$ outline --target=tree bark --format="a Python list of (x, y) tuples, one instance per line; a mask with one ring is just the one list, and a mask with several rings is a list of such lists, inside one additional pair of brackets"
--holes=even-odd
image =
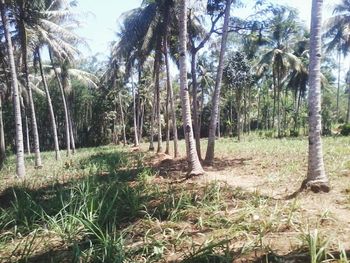
[(40, 51), (41, 50), (37, 49), (37, 53), (40, 71), (41, 76), (43, 84), (47, 99), (50, 117), (52, 128), (53, 135), (54, 139), (54, 143), (55, 155), (56, 160), (60, 160), (59, 144), (55, 116), (52, 104), (51, 98), (48, 87), (45, 75), (44, 74), (42, 66), (42, 62), (41, 58)]
[(166, 131), (166, 145), (165, 154), (168, 154), (169, 156), (170, 150), (170, 126), (169, 122), (170, 118), (169, 109), (169, 99), (170, 95), (169, 91), (169, 87), (167, 84), (166, 95), (166, 100), (165, 111)]
[(16, 173), (18, 177), (24, 178), (26, 173), (25, 170), (23, 141), (22, 124), (19, 95), (17, 75), (14, 57), (12, 41), (11, 36), (9, 30), (9, 25), (6, 14), (5, 7), (5, 0), (0, 0), (0, 9), (3, 26), (3, 30), (4, 30), (9, 60), (9, 63), (11, 75), (11, 81), (12, 91), (14, 99), (15, 122), (16, 130)]
[(170, 110), (172, 115), (173, 138), (174, 146), (174, 155), (175, 159), (179, 155), (178, 148), (178, 139), (177, 130), (176, 117), (176, 113), (174, 97), (173, 89), (171, 81), (170, 71), (169, 62), (168, 39), (168, 29), (167, 28), (167, 32), (165, 36), (164, 47), (165, 57), (165, 61), (167, 80), (167, 89), (169, 89)]
[(341, 37), (339, 41), (339, 42), (338, 59), (338, 68), (337, 85), (337, 91), (336, 108), (336, 118), (337, 124), (339, 121), (339, 108), (340, 90), (340, 83), (341, 65)]
[(65, 119), (65, 123), (66, 137), (67, 157), (69, 157), (71, 156), (71, 152), (70, 143), (71, 145), (70, 138), (70, 128), (68, 110), (67, 103), (65, 94), (61, 79), (60, 78), (58, 71), (55, 65), (54, 66), (53, 56), (51, 50), (49, 50), (49, 53), (51, 61), (52, 66), (54, 70), (55, 75), (61, 94), (64, 109)]
[(32, 91), (30, 84), (29, 78), (27, 54), (27, 38), (26, 31), (24, 23), (24, 2), (20, 0), (20, 21), (19, 23), (21, 43), (22, 58), (23, 66), (23, 71), (25, 78), (25, 84), (28, 94), (28, 99), (30, 111), (31, 122), (33, 135), (34, 145), (34, 155), (35, 167), (38, 168), (42, 167), (42, 163), (40, 151), (40, 146), (38, 130), (36, 116), (35, 108)]
[(157, 132), (158, 134), (157, 139), (158, 137), (157, 144), (157, 153), (160, 153), (162, 150), (162, 141), (161, 112), (160, 93), (160, 67), (161, 57), (160, 44), (157, 44), (157, 47), (155, 59), (155, 66), (154, 71), (155, 69), (155, 82), (156, 102), (156, 107), (157, 125), (158, 130)]
[(180, 58), (179, 56), (180, 70), (180, 86), (181, 92), (182, 114), (186, 146), (187, 157), (190, 165), (189, 174), (191, 176), (196, 175), (200, 175), (204, 173), (204, 171), (199, 160), (198, 155), (196, 149), (193, 131), (192, 127), (191, 112), (187, 79), (187, 0), (180, 0), (179, 3), (179, 50)]
[(323, 0), (312, 0), (312, 11), (311, 26), (310, 30), (311, 34), (310, 43), (310, 53), (309, 80), (310, 84), (309, 93), (309, 143), (308, 166), (307, 179), (302, 183), (302, 188), (306, 188), (310, 187), (313, 191), (317, 192), (322, 191), (327, 192), (330, 190), (327, 177), (325, 172), (323, 159), (321, 133), (322, 128), (321, 121), (321, 85), (320, 74), (321, 52), (321, 39), (322, 17), (322, 10)]
[(154, 151), (154, 125), (156, 109), (156, 91), (154, 90), (153, 98), (152, 109), (151, 119), (150, 136), (150, 140), (149, 151)]
[(232, 0), (227, 0), (226, 3), (223, 31), (219, 61), (216, 79), (213, 100), (213, 105), (210, 122), (209, 131), (208, 143), (206, 155), (205, 159), (206, 163), (212, 163), (214, 158), (215, 140), (215, 136), (217, 125), (218, 116), (220, 99), (221, 86), (224, 64), (224, 57), (226, 50), (226, 46), (228, 34), (228, 27), (230, 15), (230, 9)]
[(201, 154), (200, 137), (200, 133), (198, 117), (198, 108), (197, 89), (198, 83), (197, 83), (196, 62), (196, 50), (191, 51), (191, 66), (192, 86), (192, 94), (193, 114), (193, 126), (197, 153), (200, 160), (202, 159)]

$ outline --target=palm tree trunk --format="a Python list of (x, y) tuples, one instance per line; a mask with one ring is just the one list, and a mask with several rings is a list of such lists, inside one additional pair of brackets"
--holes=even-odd
[(3, 119), (2, 102), (2, 94), (0, 91), (0, 169), (1, 169), (6, 158), (6, 148), (5, 141), (4, 128)]
[(151, 117), (150, 134), (150, 140), (149, 151), (154, 151), (154, 125), (156, 109), (156, 91), (154, 91), (153, 97), (152, 110)]
[(27, 35), (26, 30), (24, 24), (24, 5), (23, 7), (24, 1), (20, 5), (20, 24), (19, 22), (20, 30), (21, 46), (22, 52), (23, 72), (25, 76), (25, 85), (28, 93), (28, 97), (30, 112), (31, 121), (33, 136), (34, 141), (35, 167), (38, 168), (42, 167), (42, 163), (40, 151), (40, 146), (38, 130), (36, 117), (35, 106), (34, 104), (32, 90), (30, 85), (28, 68), (27, 55)]
[[(187, 0), (180, 0), (179, 3), (179, 50), (180, 58), (179, 56), (180, 70), (180, 86), (181, 92), (182, 114), (186, 146), (187, 157), (189, 162), (190, 167), (189, 171), (189, 175), (200, 175), (204, 173), (204, 171), (200, 162), (198, 156), (196, 149), (193, 131), (192, 126), (191, 113), (191, 109), (189, 97), (187, 78)], [(214, 137), (215, 135), (215, 128), (214, 130)]]
[(120, 107), (121, 119), (122, 124), (123, 136), (123, 145), (125, 146), (127, 142), (126, 139), (125, 123), (124, 116), (124, 112), (123, 110), (121, 97), (120, 92), (118, 96), (119, 98), (119, 103)]
[(65, 123), (66, 137), (67, 157), (69, 157), (71, 156), (70, 141), (70, 128), (68, 110), (67, 103), (65, 93), (63, 87), (62, 82), (59, 75), (58, 71), (54, 64), (53, 58), (51, 50), (49, 50), (49, 53), (51, 61), (52, 66), (54, 70), (55, 75), (61, 94), (64, 109), (65, 119)]
[(240, 143), (241, 140), (241, 129), (242, 131), (241, 122), (241, 93), (239, 89), (237, 89), (236, 92), (236, 100), (237, 110), (236, 108), (237, 114), (237, 138)]
[(349, 124), (350, 122), (350, 87), (348, 83), (348, 103), (347, 112), (346, 123)]
[(338, 59), (338, 68), (337, 85), (337, 92), (336, 109), (336, 121), (338, 124), (339, 120), (339, 107), (340, 89), (340, 83), (341, 65), (341, 46), (340, 48), (341, 42), (341, 37), (339, 41), (339, 42)]
[(260, 122), (261, 106), (261, 94), (262, 92), (260, 88), (258, 86), (258, 99), (257, 112), (258, 110), (257, 115), (257, 129), (258, 131), (261, 125), (262, 121), (261, 120), (261, 124)]
[(3, 26), (3, 28), (5, 35), (6, 42), (9, 61), (9, 65), (11, 74), (11, 79), (12, 91), (14, 99), (15, 122), (16, 130), (16, 172), (17, 176), (22, 178), (25, 177), (26, 171), (25, 173), (24, 152), (23, 141), (22, 124), (20, 104), (17, 75), (13, 51), (12, 39), (9, 30), (9, 25), (7, 19), (5, 8), (5, 0), (0, 0), (0, 9)]
[(215, 85), (213, 100), (213, 105), (210, 122), (209, 131), (208, 143), (206, 155), (205, 160), (208, 163), (212, 163), (214, 158), (215, 140), (215, 136), (217, 125), (218, 116), (219, 110), (220, 97), (222, 77), (223, 73), (224, 63), (224, 57), (226, 50), (226, 45), (228, 34), (228, 27), (230, 16), (230, 9), (232, 0), (227, 0), (226, 3), (224, 22), (222, 40), (218, 67)]
[(68, 105), (68, 110), (69, 126), (70, 140), (71, 144), (72, 154), (74, 155), (76, 151), (75, 143), (74, 132), (73, 126), (72, 115), (69, 109), (71, 108)]
[(140, 117), (139, 132), (139, 142), (141, 143), (143, 140), (143, 127), (144, 117), (145, 109), (144, 102), (141, 102)]
[(311, 31), (310, 46), (310, 53), (309, 80), (310, 84), (309, 95), (309, 143), (308, 166), (307, 179), (302, 183), (302, 188), (310, 187), (314, 191), (318, 192), (321, 191), (328, 192), (330, 189), (328, 183), (328, 179), (325, 172), (323, 159), (321, 133), (322, 128), (321, 121), (321, 87), (320, 74), (321, 52), (321, 39), (322, 17), (322, 10), (323, 0), (312, 0), (312, 15), (310, 33)]
[(134, 147), (138, 147), (139, 146), (138, 135), (137, 121), (136, 106), (136, 95), (132, 73), (131, 74), (132, 89), (133, 103), (133, 114), (134, 132)]
[(173, 138), (174, 146), (174, 155), (175, 159), (179, 154), (178, 149), (178, 137), (177, 133), (176, 116), (176, 112), (174, 98), (173, 89), (171, 81), (170, 72), (169, 61), (168, 42), (168, 36), (167, 38), (168, 33), (166, 33), (165, 38), (164, 44), (165, 60), (166, 71), (167, 79), (167, 89), (169, 89), (169, 90), (170, 110), (172, 115)]
[(37, 53), (40, 71), (41, 76), (43, 84), (47, 99), (49, 111), (51, 122), (53, 135), (54, 139), (54, 143), (55, 155), (56, 160), (60, 160), (59, 144), (57, 130), (56, 122), (53, 108), (51, 98), (48, 87), (47, 83), (43, 70), (42, 66), (42, 62), (41, 58), (40, 51), (41, 50), (37, 49)]
[(191, 53), (191, 65), (192, 85), (192, 90), (193, 118), (193, 126), (197, 153), (200, 160), (202, 159), (201, 155), (200, 136), (199, 124), (198, 117), (198, 110), (197, 91), (198, 82), (197, 84), (196, 62), (196, 52), (194, 49)]
[(26, 144), (27, 154), (30, 155), (31, 153), (30, 140), (29, 131), (28, 118), (26, 112), (26, 108), (23, 101), (23, 97), (21, 97), (21, 108), (22, 116), (24, 116), (25, 130), (26, 140)]
[(156, 53), (155, 64), (156, 62), (155, 69), (155, 81), (156, 101), (156, 112), (158, 129), (157, 152), (158, 153), (160, 153), (162, 150), (162, 142), (161, 115), (160, 95), (160, 64), (161, 56), (159, 44)]
[(170, 150), (170, 127), (169, 123), (170, 119), (169, 108), (169, 98), (170, 96), (168, 84), (167, 86), (166, 93), (167, 91), (166, 98), (166, 103), (165, 108), (166, 114), (165, 112), (166, 129), (166, 147), (165, 154), (168, 154), (169, 156)]

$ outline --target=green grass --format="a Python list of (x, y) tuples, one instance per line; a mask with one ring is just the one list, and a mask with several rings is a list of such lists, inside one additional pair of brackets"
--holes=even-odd
[[(159, 178), (159, 171), (150, 165), (151, 154), (140, 152), (130, 152), (127, 148), (107, 146), (80, 150), (70, 159), (64, 158), (60, 161), (54, 161), (52, 152), (43, 153), (44, 168), (37, 170), (33, 168), (32, 157), (27, 157), (27, 179), (23, 181), (14, 178), (14, 156), (9, 157), (0, 178), (0, 262), (166, 262), (231, 262), (235, 258), (264, 258), (264, 262), (283, 262), (283, 258), (270, 252), (276, 249), (279, 242), (288, 247), (284, 252), (304, 253), (315, 262), (320, 262), (324, 257), (332, 258), (332, 251), (341, 251), (334, 257), (345, 263), (349, 255), (338, 239), (323, 241), (323, 236), (341, 230), (331, 211), (306, 213), (305, 204), (312, 204), (307, 195), (290, 200), (280, 199), (259, 190), (249, 191), (243, 187), (234, 187), (228, 183), (214, 181), (205, 183), (200, 180), (176, 182), (171, 178)], [(268, 189), (279, 189), (298, 185), (305, 175), (307, 145), (305, 139), (262, 139), (252, 136), (239, 143), (229, 139), (223, 139), (217, 142), (217, 174), (228, 173), (233, 175), (262, 177)], [(349, 158), (349, 138), (324, 138), (326, 168), (333, 184), (338, 187), (339, 183), (345, 188), (342, 194), (345, 200), (350, 200), (347, 190), (350, 182), (344, 180), (344, 175), (350, 171)], [(296, 241), (289, 245), (284, 235), (293, 235)], [(306, 224), (311, 231), (305, 233)]]

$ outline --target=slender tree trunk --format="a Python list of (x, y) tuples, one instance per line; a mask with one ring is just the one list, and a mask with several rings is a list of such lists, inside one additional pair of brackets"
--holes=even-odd
[(310, 30), (311, 34), (310, 43), (310, 53), (309, 80), (310, 84), (309, 95), (309, 145), (308, 166), (307, 179), (302, 183), (302, 188), (310, 187), (313, 191), (317, 192), (322, 191), (327, 192), (330, 190), (327, 177), (325, 172), (323, 159), (321, 135), (322, 126), (321, 123), (321, 82), (320, 77), (321, 49), (321, 39), (322, 17), (322, 10), (323, 0), (312, 0), (312, 11), (311, 26)]
[(242, 131), (241, 122), (241, 103), (242, 97), (241, 93), (237, 88), (236, 93), (236, 100), (237, 110), (236, 108), (237, 114), (237, 138), (240, 143), (241, 140), (241, 129)]
[[(179, 56), (180, 70), (180, 87), (181, 91), (182, 113), (183, 122), (185, 138), (186, 142), (186, 147), (187, 157), (190, 165), (189, 170), (189, 175), (200, 175), (204, 173), (204, 171), (200, 162), (198, 156), (196, 149), (193, 131), (192, 127), (191, 112), (187, 79), (187, 0), (180, 0), (179, 3), (179, 50), (180, 58)], [(215, 135), (215, 128), (214, 130), (214, 137)]]
[(26, 108), (23, 101), (23, 97), (21, 97), (21, 102), (22, 116), (24, 116), (25, 131), (26, 143), (27, 154), (30, 155), (31, 153), (30, 140), (29, 131), (28, 118), (26, 112)]
[(257, 116), (257, 129), (258, 131), (260, 127), (261, 129), (260, 125), (261, 127), (262, 119), (260, 123), (260, 121), (261, 107), (261, 92), (262, 92), (260, 88), (258, 88), (258, 102), (257, 111), (258, 109)]
[(226, 46), (228, 34), (228, 27), (230, 16), (230, 9), (232, 0), (227, 0), (226, 3), (223, 31), (221, 46), (219, 61), (216, 79), (213, 100), (212, 106), (213, 105), (210, 122), (209, 131), (208, 143), (206, 155), (205, 160), (209, 164), (213, 162), (214, 157), (215, 141), (215, 136), (217, 125), (218, 116), (219, 110), (220, 98), (221, 86), (224, 64), (224, 57), (226, 50)]
[(166, 95), (166, 103), (165, 108), (166, 114), (165, 112), (166, 129), (166, 147), (165, 154), (168, 154), (169, 156), (170, 150), (170, 127), (169, 120), (170, 122), (169, 106), (170, 98), (169, 100), (170, 95), (169, 88), (167, 84)]
[(278, 67), (277, 74), (277, 122), (278, 138), (282, 137), (281, 136), (281, 111), (280, 107), (281, 101), (281, 85), (280, 81), (281, 81), (280, 69)]
[(176, 114), (175, 103), (174, 98), (173, 89), (171, 81), (170, 71), (169, 64), (168, 40), (168, 29), (167, 31), (164, 43), (165, 61), (167, 80), (167, 87), (169, 90), (170, 109), (172, 116), (173, 137), (174, 147), (174, 155), (175, 159), (179, 155), (178, 148), (178, 137), (177, 133)]
[(40, 51), (41, 50), (37, 49), (37, 53), (40, 71), (41, 76), (43, 84), (47, 99), (50, 117), (52, 128), (53, 135), (54, 139), (54, 143), (55, 155), (56, 160), (60, 160), (59, 144), (55, 116), (52, 104), (51, 98), (48, 87), (45, 75), (44, 74), (42, 66), (42, 62), (41, 58)]
[(143, 101), (142, 103), (141, 101), (140, 117), (139, 132), (139, 141), (141, 142), (144, 140), (142, 139), (143, 133), (143, 127), (144, 117), (144, 113), (145, 109)]
[(151, 119), (150, 136), (150, 140), (149, 151), (154, 151), (154, 125), (156, 109), (156, 91), (154, 91), (153, 97), (152, 110)]
[(157, 139), (158, 137), (157, 144), (157, 153), (163, 152), (162, 151), (162, 135), (161, 110), (161, 106), (160, 99), (161, 101), (160, 94), (160, 67), (161, 57), (161, 53), (160, 48), (161, 50), (161, 44), (157, 44), (156, 56), (155, 61), (156, 65), (155, 66), (155, 81), (156, 101), (156, 110), (158, 134)]
[(248, 134), (250, 134), (251, 128), (250, 122), (251, 122), (250, 116), (251, 106), (251, 88), (249, 84), (248, 91), (248, 100), (247, 115), (247, 130)]
[(71, 156), (70, 139), (70, 128), (68, 110), (67, 103), (65, 93), (63, 87), (62, 82), (59, 75), (58, 71), (55, 65), (54, 64), (53, 58), (51, 50), (49, 50), (49, 53), (51, 61), (52, 66), (54, 70), (55, 75), (61, 94), (64, 109), (65, 119), (65, 123), (66, 137), (67, 157), (69, 157)]
[(220, 139), (221, 137), (221, 113), (220, 104), (219, 106), (218, 112), (217, 123), (217, 138)]
[(340, 83), (341, 65), (341, 46), (340, 48), (341, 42), (341, 38), (340, 40), (338, 54), (338, 68), (337, 85), (337, 92), (336, 109), (336, 118), (337, 124), (339, 121), (339, 107), (340, 89)]
[(275, 69), (273, 69), (273, 104), (272, 121), (272, 129), (276, 128), (275, 127), (275, 123), (276, 109), (276, 102), (277, 86), (276, 82)]
[(200, 160), (202, 159), (201, 154), (200, 138), (200, 134), (198, 116), (198, 108), (197, 89), (198, 83), (197, 83), (196, 62), (196, 54), (197, 54), (195, 50), (194, 49), (191, 53), (191, 65), (192, 85), (192, 90), (193, 118), (193, 127), (196, 144), (196, 148), (198, 156)]
[(132, 90), (133, 102), (133, 114), (134, 132), (134, 147), (138, 147), (139, 146), (138, 135), (137, 119), (136, 108), (136, 93), (133, 78), (131, 73)]
[(11, 36), (9, 30), (9, 25), (7, 19), (5, 7), (5, 0), (0, 0), (0, 9), (3, 26), (3, 30), (4, 30), (7, 48), (9, 62), (9, 66), (11, 74), (11, 81), (12, 91), (14, 99), (15, 122), (16, 130), (16, 172), (17, 176), (22, 178), (25, 177), (26, 171), (25, 173), (24, 152), (23, 141), (22, 124), (20, 104), (17, 75), (14, 57), (12, 41)]
[(347, 112), (346, 123), (349, 124), (350, 122), (350, 86), (348, 83), (348, 103)]
[(126, 140), (125, 122), (124, 119), (124, 112), (123, 110), (121, 97), (120, 93), (118, 94), (119, 100), (120, 109), (121, 117), (122, 126), (123, 136), (123, 146), (126, 146), (127, 141)]
[(6, 147), (5, 142), (4, 129), (3, 118), (2, 101), (2, 95), (0, 91), (0, 171), (3, 166), (3, 164), (6, 158)]
[(68, 107), (69, 126), (70, 140), (71, 144), (72, 154), (74, 155), (76, 151), (75, 142), (74, 133), (73, 124), (72, 115), (70, 111), (70, 107)]
[(35, 167), (38, 168), (42, 167), (42, 163), (40, 151), (40, 145), (37, 124), (35, 108), (32, 91), (30, 84), (29, 77), (27, 57), (27, 34), (24, 23), (24, 2), (20, 0), (20, 21), (19, 23), (21, 43), (22, 57), (23, 67), (23, 71), (25, 78), (25, 84), (28, 94), (28, 98), (32, 128), (34, 144), (35, 163)]

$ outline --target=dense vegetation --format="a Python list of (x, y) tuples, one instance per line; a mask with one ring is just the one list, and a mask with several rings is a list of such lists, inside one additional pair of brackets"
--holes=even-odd
[[(1, 23), (0, 60), (0, 180), (4, 181), (0, 198), (0, 246), (5, 248), (0, 260), (41, 262), (58, 257), (57, 262), (145, 262), (167, 260), (190, 262), (230, 262), (237, 252), (239, 259), (253, 251), (263, 254), (260, 260), (289, 260), (274, 258), (264, 241), (265, 235), (293, 229), (304, 234), (303, 252), (307, 244), (309, 251), (300, 260), (316, 262), (332, 257), (348, 262), (346, 249), (323, 243), (318, 233), (305, 230), (303, 220), (294, 220), (296, 201), (276, 201), (273, 196), (234, 187), (226, 177), (226, 184), (200, 181), (215, 171), (227, 170), (230, 165), (244, 164), (252, 158), (269, 160), (264, 164), (255, 162), (252, 171), (258, 172), (258, 167), (275, 164), (269, 153), (279, 159), (284, 157), (294, 161), (293, 152), (302, 157), (296, 167), (303, 169), (298, 178), (288, 171), (288, 177), (278, 178), (287, 188), (292, 180), (295, 193), (287, 198), (292, 199), (308, 188), (315, 192), (330, 192), (329, 176), (340, 179), (343, 171), (326, 171), (331, 162), (328, 151), (324, 161), (321, 135), (331, 137), (325, 139), (325, 148), (333, 152), (340, 151), (345, 155), (332, 156), (337, 164), (348, 171), (346, 156), (350, 153), (342, 148), (350, 132), (350, 73), (341, 67), (349, 51), (349, 29), (350, 2), (344, 0), (335, 6), (332, 18), (322, 19), (322, 0), (313, 0), (311, 27), (306, 26), (299, 17), (298, 10), (273, 2), (263, 1), (204, 0), (200, 1), (176, 0), (143, 0), (141, 6), (123, 14), (121, 27), (104, 61), (99, 61), (98, 56), (84, 57), (80, 50), (88, 44), (75, 32), (83, 17), (78, 13), (79, 1), (53, 0), (0, 0)], [(233, 16), (246, 5), (252, 10), (247, 18)], [(210, 234), (201, 239), (197, 237), (189, 244), (188, 237), (208, 230)], [(236, 145), (240, 152), (225, 161), (232, 145)], [(322, 216), (309, 223), (313, 225), (325, 220), (321, 211)], [(308, 155), (301, 153), (304, 148), (308, 143)], [(233, 246), (233, 242), (243, 242), (242, 247)], [(348, 194), (347, 185), (340, 192)], [(11, 239), (13, 246), (6, 244)]]

